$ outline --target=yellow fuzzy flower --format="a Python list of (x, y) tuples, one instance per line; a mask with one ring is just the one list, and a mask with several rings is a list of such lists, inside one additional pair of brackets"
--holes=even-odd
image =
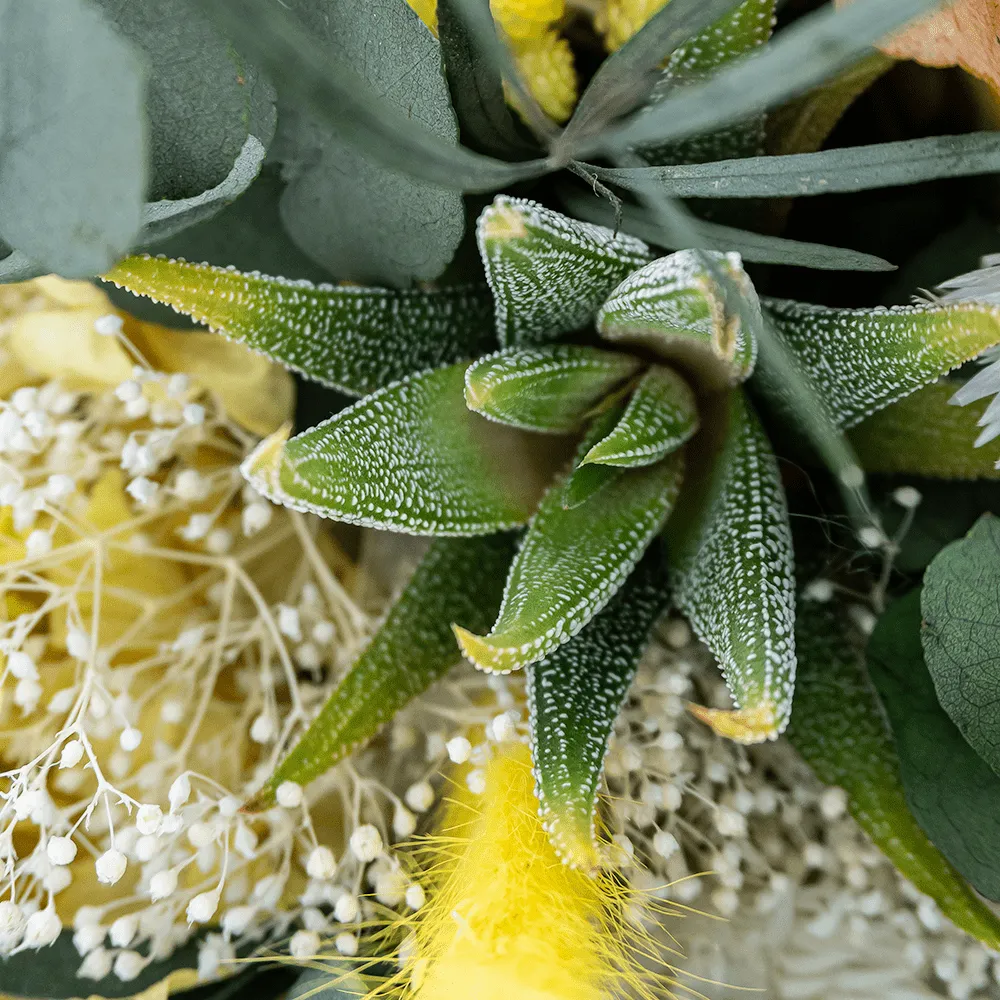
[(622, 46), (660, 10), (669, 0), (604, 0), (604, 5), (595, 18), (595, 27), (604, 36), (607, 49), (613, 52)]
[(562, 18), (565, 12), (565, 0), (491, 0), (491, 8), (495, 21), (512, 40), (517, 41), (541, 39), (550, 25)]
[[(567, 40), (553, 31), (547, 31), (542, 36), (515, 45), (515, 58), (522, 80), (548, 116), (559, 123), (569, 119), (577, 99), (577, 80), (572, 51)], [(516, 107), (516, 98), (510, 102)]]

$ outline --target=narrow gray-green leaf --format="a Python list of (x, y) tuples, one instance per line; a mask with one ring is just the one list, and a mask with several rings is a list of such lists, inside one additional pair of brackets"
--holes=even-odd
[(488, 190), (544, 173), (548, 168), (544, 161), (510, 164), (471, 152), (444, 139), (387, 101), (354, 68), (329, 58), (328, 50), (279, 7), (264, 0), (203, 0), (202, 7), (226, 32), (237, 47), (255, 61), (275, 83), (280, 94), (331, 127), (350, 144), (386, 166), (455, 190)]
[(704, 404), (705, 428), (690, 444), (689, 479), (681, 503), (666, 528), (671, 587), (677, 604), (718, 660), (735, 703), (735, 710), (696, 708), (695, 714), (722, 735), (748, 744), (778, 737), (790, 717), (796, 667), (794, 633), (795, 619), (794, 566), (787, 506), (775, 457), (761, 425), (740, 389)]
[(997, 669), (1000, 662), (1000, 605), (996, 599), (1000, 589), (1000, 520), (988, 513), (979, 519), (967, 536), (946, 546), (932, 561), (925, 574), (921, 605), (924, 621), (922, 636), (925, 660), (941, 705), (974, 750), (1000, 777), (1000, 676)]
[(45, 269), (71, 277), (89, 276), (104, 270), (129, 249), (138, 230), (146, 182), (143, 98), (145, 72), (139, 55), (98, 10), (82, 0), (64, 0), (57, 4), (0, 0), (0, 221), (0, 238)]
[[(739, 253), (743, 259), (750, 262), (788, 265), (827, 270), (890, 271), (896, 269), (894, 265), (879, 257), (853, 250), (782, 238), (700, 220), (692, 220), (697, 240), (696, 245), (709, 249), (722, 249)], [(639, 207), (625, 204), (622, 208), (620, 229), (654, 245), (674, 249), (688, 248), (691, 244), (688, 238), (658, 223)], [(590, 195), (563, 188), (560, 193), (564, 205), (576, 216), (601, 225), (615, 225), (615, 211), (608, 203)], [(595, 169), (587, 164), (586, 170)]]
[(648, 552), (616, 596), (578, 635), (529, 669), (528, 692), (533, 764), (541, 818), (550, 839), (562, 859), (573, 866), (593, 871), (600, 863), (594, 828), (598, 789), (612, 727), (630, 687), (651, 630), (668, 602), (662, 552), (657, 546)]
[(320, 285), (143, 255), (126, 259), (104, 277), (118, 286), (160, 302), (312, 379), (355, 395), (362, 395), (416, 371), (475, 356), (492, 346), (493, 310), (486, 287), (450, 286), (435, 290), (396, 290), (347, 286)]
[[(972, 303), (944, 304), (930, 303), (874, 309), (837, 309), (782, 300), (765, 300), (763, 306), (790, 350), (817, 387), (824, 406), (839, 427), (851, 427), (869, 415), (929, 383), (1000, 342), (1000, 307)], [(785, 388), (783, 382), (767, 376), (760, 382), (763, 389), (779, 403)]]
[(512, 535), (503, 534), (479, 538), (435, 540), (400, 596), (309, 727), (248, 806), (251, 810), (270, 806), (277, 789), (285, 780), (307, 785), (374, 735), (396, 712), (438, 680), (460, 659), (449, 623), (457, 619), (477, 622), (479, 628), (489, 628), (502, 598), (502, 583), (515, 550)]
[(794, 197), (858, 191), (916, 183), (937, 178), (1000, 172), (1000, 132), (982, 132), (965, 135), (932, 137), (808, 153), (723, 160), (717, 162), (629, 168), (593, 168), (600, 179), (628, 190), (642, 190), (642, 185), (651, 182), (673, 197), (734, 198), (769, 197)]
[(287, 441), (287, 428), (266, 439), (244, 463), (244, 474), (263, 493), (279, 504), (350, 523), (420, 535), (486, 535), (527, 522), (553, 471), (547, 455), (538, 447), (539, 437), (485, 420), (467, 409), (464, 398), (465, 362), (411, 376), (386, 386), (311, 429)]
[(597, 442), (585, 455), (582, 462), (609, 466), (636, 467), (652, 464), (678, 448), (695, 434), (699, 426), (696, 398), (691, 389), (681, 376), (671, 369), (658, 365), (652, 367), (643, 377), (635, 389), (623, 414), (610, 433)]
[(36, 264), (19, 251), (11, 250), (8, 254), (0, 259), (0, 283), (10, 283), (26, 281), (48, 273), (48, 269)]
[[(629, 275), (614, 290), (598, 312), (596, 323), (599, 334), (606, 340), (644, 347), (682, 369), (698, 387), (713, 391), (745, 381), (753, 371), (758, 348), (754, 331), (729, 304), (727, 295), (704, 266), (701, 252), (685, 250), (655, 260)], [(759, 316), (760, 305), (754, 288), (737, 253), (716, 256), (716, 263), (736, 285), (748, 309)]]
[(486, 356), (468, 367), (465, 378), (465, 397), (469, 408), (492, 420), (518, 427), (543, 432), (565, 433), (577, 429), (610, 392), (639, 370), (641, 362), (632, 356), (585, 346), (559, 344), (525, 348), (512, 348)]
[[(639, 469), (628, 469), (585, 502), (569, 509), (565, 502), (566, 479), (546, 493), (511, 567), (500, 612), (490, 632), (484, 636), (457, 625), (455, 631), (465, 655), (480, 668), (492, 672), (510, 672), (542, 659), (578, 633), (613, 598), (669, 515), (679, 492), (684, 469), (683, 452), (676, 452), (654, 465)], [(586, 440), (579, 450), (584, 454), (594, 442)]]
[(501, 195), (480, 215), (476, 238), (495, 300), (498, 337), (502, 346), (521, 346), (544, 343), (589, 324), (605, 298), (625, 276), (651, 259), (649, 248), (640, 241), (599, 226), (579, 222), (531, 201)]
[(939, 0), (867, 0), (837, 11), (828, 5), (798, 20), (759, 52), (725, 69), (704, 84), (692, 86), (592, 143), (590, 147), (621, 150), (718, 129), (796, 95), (830, 77), (865, 54), (873, 43), (935, 6)]

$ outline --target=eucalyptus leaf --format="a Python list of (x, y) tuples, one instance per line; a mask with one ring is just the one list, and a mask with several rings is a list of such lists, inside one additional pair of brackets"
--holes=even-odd
[(795, 609), (793, 553), (787, 506), (775, 458), (759, 420), (738, 388), (703, 405), (706, 424), (688, 448), (691, 458), (683, 498), (666, 529), (670, 583), (676, 603), (719, 662), (736, 706), (734, 710), (694, 708), (695, 714), (722, 735), (748, 744), (778, 737), (790, 717), (796, 667), (794, 633)]
[(598, 788), (612, 728), (629, 689), (654, 624), (668, 603), (662, 551), (656, 546), (649, 551), (611, 602), (577, 636), (528, 669), (528, 697), (534, 771), (541, 818), (556, 851), (571, 866), (594, 870), (600, 862), (594, 828)]
[(952, 542), (933, 559), (925, 574), (921, 603), (924, 625), (922, 635), (925, 661), (940, 703), (972, 748), (1000, 777), (1000, 679), (997, 668), (1000, 663), (1000, 609), (996, 600), (1000, 585), (1000, 520), (988, 513), (980, 518), (965, 538)]
[(516, 427), (543, 432), (564, 433), (576, 429), (610, 392), (639, 370), (641, 363), (632, 356), (585, 346), (571, 345), (545, 345), (540, 347), (508, 349), (482, 358), (467, 369), (465, 379), (465, 398), (470, 409), (490, 419)]
[(460, 659), (450, 625), (455, 620), (468, 621), (481, 630), (489, 627), (500, 607), (503, 581), (514, 553), (513, 536), (505, 534), (467, 539), (436, 539), (386, 617), (308, 728), (248, 806), (252, 811), (269, 807), (277, 789), (285, 780), (307, 785), (377, 733), (396, 712), (438, 680)]
[(800, 602), (796, 632), (798, 663), (794, 712), (786, 735), (823, 783), (842, 788), (847, 794), (849, 811), (878, 847), (919, 891), (932, 898), (951, 921), (990, 947), (1000, 946), (1000, 920), (979, 898), (925, 834), (907, 805), (897, 752), (883, 718), (878, 699), (864, 668), (864, 657), (852, 639), (850, 622), (842, 606), (821, 605), (807, 601)]
[(466, 362), (406, 377), (375, 392), (320, 424), (287, 441), (287, 429), (263, 441), (244, 463), (244, 474), (263, 493), (277, 503), (345, 522), (421, 535), (486, 535), (527, 522), (551, 475), (552, 465), (537, 445), (538, 437), (488, 421), (466, 408), (463, 391)]
[(190, 0), (94, 0), (120, 33), (142, 51), (151, 69), (144, 101), (150, 124), (149, 147), (151, 174), (149, 195), (152, 201), (184, 202), (223, 184), (251, 135), (266, 149), (275, 133), (276, 117), (273, 89)]
[(986, 898), (1000, 901), (1000, 779), (969, 745), (939, 703), (930, 673), (925, 665), (921, 639), (921, 598), (918, 590), (891, 604), (879, 620), (868, 647), (868, 668), (891, 725), (909, 808), (934, 844), (967, 880)]
[[(129, 249), (138, 231), (146, 180), (145, 157), (146, 127), (143, 106), (145, 67), (132, 45), (118, 35), (104, 15), (83, 0), (39, 4), (0, 0), (0, 140), (0, 238), (45, 270), (76, 278), (102, 272)], [(7, 265), (8, 276), (26, 271), (17, 259)]]

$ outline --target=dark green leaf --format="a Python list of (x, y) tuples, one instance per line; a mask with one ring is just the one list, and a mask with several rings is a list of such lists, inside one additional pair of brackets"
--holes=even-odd
[(884, 705), (894, 736), (907, 801), (913, 814), (933, 842), (963, 876), (986, 898), (1000, 900), (1000, 779), (963, 738), (938, 701), (930, 674), (925, 666), (920, 635), (921, 622), (920, 593), (915, 591), (891, 605), (881, 618), (870, 640), (868, 651), (869, 672)]
[(377, 733), (396, 712), (441, 677), (460, 659), (450, 625), (454, 620), (470, 621), (478, 629), (488, 629), (500, 606), (504, 579), (515, 549), (512, 536), (505, 534), (480, 538), (435, 540), (385, 619), (309, 727), (248, 807), (252, 809), (266, 808), (272, 801), (277, 788), (285, 780), (307, 785)]
[(696, 709), (696, 715), (723, 735), (749, 744), (777, 737), (787, 724), (791, 708), (795, 674), (795, 608), (793, 556), (787, 506), (775, 457), (763, 429), (741, 390), (733, 390), (703, 406), (706, 424), (687, 449), (692, 458), (682, 500), (666, 528), (671, 587), (677, 604), (719, 661), (736, 706), (734, 710)]
[(223, 183), (251, 135), (266, 149), (273, 137), (276, 121), (273, 90), (189, 0), (95, 0), (119, 32), (143, 51), (151, 71), (144, 101), (150, 124), (151, 199), (175, 202), (193, 198)]
[(651, 548), (613, 600), (578, 635), (529, 669), (528, 692), (533, 762), (541, 816), (551, 842), (564, 861), (578, 868), (593, 869), (600, 863), (593, 830), (598, 788), (611, 730), (632, 681), (652, 628), (667, 603), (667, 591), (660, 547)]
[(1000, 942), (1000, 920), (982, 902), (927, 837), (908, 808), (900, 772), (899, 760), (876, 696), (864, 668), (864, 658), (852, 640), (844, 609), (800, 601), (796, 631), (798, 662), (794, 709), (787, 736), (822, 782), (840, 787), (847, 793), (850, 812), (873, 841), (915, 887), (936, 901), (943, 912), (957, 925), (994, 949)]
[(934, 6), (938, 0), (867, 0), (837, 11), (828, 5), (798, 20), (770, 43), (763, 51), (740, 61), (701, 85), (693, 85), (591, 144), (591, 148), (624, 149), (681, 138), (726, 126), (800, 93), (831, 76), (860, 58), (878, 40)]
[(458, 190), (487, 190), (546, 172), (545, 162), (510, 164), (482, 156), (454, 145), (387, 101), (351, 66), (329, 58), (329, 50), (279, 7), (265, 0), (203, 0), (203, 8), (225, 31), (237, 47), (255, 61), (277, 85), (280, 94), (302, 111), (309, 111), (358, 150), (389, 167)]
[(600, 179), (628, 190), (640, 190), (643, 184), (654, 183), (670, 196), (714, 198), (793, 197), (857, 191), (917, 183), (935, 178), (965, 176), (1000, 171), (1000, 132), (983, 132), (956, 136), (942, 136), (781, 156), (761, 156), (712, 162), (629, 168), (593, 168)]
[(921, 604), (924, 619), (923, 642), (925, 660), (941, 705), (976, 752), (1000, 776), (1000, 599), (1000, 520), (991, 515), (983, 515), (966, 537), (945, 547), (930, 564), (925, 575)]
[(350, 394), (362, 395), (415, 371), (473, 356), (492, 346), (493, 309), (486, 287), (449, 286), (435, 290), (392, 290), (351, 286), (315, 285), (229, 269), (143, 256), (128, 258), (105, 275), (107, 280), (132, 292), (166, 304), (234, 340), (239, 341), (307, 377)]
[(486, 356), (469, 367), (465, 377), (465, 397), (469, 408), (492, 420), (534, 431), (564, 433), (577, 429), (612, 390), (637, 372), (641, 366), (639, 360), (629, 355), (579, 345), (545, 345), (540, 347), (513, 348)]
[(118, 36), (102, 14), (81, 0), (37, 4), (0, 0), (0, 223), (0, 237), (46, 270), (77, 278), (102, 272), (128, 250), (139, 228), (145, 185), (145, 122), (143, 112), (144, 68), (132, 45)]
[(244, 471), (257, 488), (278, 503), (345, 522), (421, 535), (485, 535), (527, 522), (552, 474), (551, 462), (538, 446), (539, 437), (486, 420), (468, 409), (463, 396), (466, 362), (407, 377), (382, 388), (315, 427), (287, 441), (287, 429), (265, 440), (245, 462)]

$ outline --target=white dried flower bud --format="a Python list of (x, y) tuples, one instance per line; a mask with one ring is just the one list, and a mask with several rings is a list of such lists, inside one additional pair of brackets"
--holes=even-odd
[(162, 811), (159, 805), (153, 804), (144, 804), (139, 807), (136, 816), (136, 827), (141, 835), (151, 835), (156, 833), (162, 818)]
[(55, 866), (46, 874), (42, 881), (43, 888), (52, 895), (56, 895), (63, 891), (71, 885), (74, 878), (69, 867)]
[(652, 845), (655, 852), (664, 859), (669, 859), (678, 851), (680, 846), (675, 836), (668, 831), (660, 830), (653, 836)]
[(250, 537), (269, 525), (272, 518), (272, 507), (268, 502), (260, 500), (252, 503), (243, 508), (241, 519), (243, 534)]
[(205, 407), (196, 403), (188, 403), (183, 406), (182, 414), (184, 422), (191, 426), (199, 426), (204, 423), (206, 415)]
[(178, 876), (176, 871), (172, 869), (166, 869), (155, 874), (151, 877), (149, 885), (150, 898), (154, 902), (167, 898), (176, 890), (178, 882)]
[(141, 731), (134, 727), (128, 727), (123, 729), (119, 736), (119, 744), (122, 750), (126, 752), (131, 752), (137, 749), (141, 743), (142, 739), (142, 735)]
[(124, 323), (123, 319), (118, 315), (109, 313), (96, 318), (93, 325), (95, 332), (102, 336), (115, 336), (120, 333), (123, 327)]
[(205, 923), (212, 919), (219, 905), (220, 895), (219, 891), (215, 889), (198, 894), (189, 901), (186, 911), (186, 918), (188, 923)]
[(123, 982), (131, 981), (138, 977), (148, 963), (139, 953), (133, 950), (127, 950), (119, 953), (114, 960), (113, 969), (116, 976)]
[(297, 808), (301, 805), (303, 798), (303, 791), (302, 786), (295, 782), (291, 781), (284, 781), (278, 787), (275, 794), (277, 803), (284, 808), (291, 809)]
[(98, 881), (104, 884), (116, 884), (124, 874), (127, 867), (127, 858), (120, 850), (112, 848), (102, 854), (97, 860), (95, 865)]
[(358, 949), (358, 938), (353, 934), (345, 932), (336, 936), (334, 943), (335, 948), (341, 955), (348, 956), (356, 956)]
[(357, 827), (350, 837), (349, 845), (352, 852), (359, 861), (366, 863), (373, 861), (382, 853), (383, 843), (381, 835), (377, 828), (370, 824), (364, 824)]
[(412, 884), (407, 889), (405, 895), (405, 901), (407, 906), (412, 910), (418, 910), (424, 905), (426, 898), (423, 888), (418, 884)]
[(408, 809), (401, 807), (397, 807), (394, 812), (392, 823), (394, 835), (399, 838), (406, 838), (411, 836), (414, 832), (416, 828), (416, 818)]
[(292, 935), (289, 944), (289, 952), (292, 958), (303, 959), (314, 957), (318, 954), (321, 944), (320, 936), (317, 932), (306, 930), (299, 930)]
[(448, 741), (446, 745), (447, 754), (452, 763), (459, 764), (463, 764), (467, 762), (471, 756), (472, 748), (470, 741), (466, 738), (461, 736), (457, 736)]
[(156, 855), (160, 847), (160, 837), (153, 835), (143, 835), (138, 838), (134, 846), (133, 851), (135, 857), (140, 863), (145, 863), (153, 859)]
[(336, 861), (332, 850), (328, 847), (321, 845), (314, 848), (309, 854), (306, 866), (307, 873), (311, 878), (320, 879), (331, 879), (336, 873)]
[(140, 476), (131, 480), (126, 487), (126, 492), (142, 506), (147, 506), (151, 505), (156, 501), (159, 491), (159, 487), (156, 482), (145, 477)]
[(191, 792), (190, 780), (187, 774), (180, 774), (172, 783), (168, 791), (168, 800), (171, 812), (174, 812), (187, 802)]
[(25, 932), (26, 918), (20, 906), (9, 900), (1, 900), (0, 905), (0, 956), (9, 954), (20, 944)]
[(66, 641), (66, 647), (69, 654), (77, 659), (85, 661), (90, 659), (91, 653), (91, 646), (90, 637), (80, 629), (72, 626), (67, 632)]
[(38, 679), (38, 673), (37, 666), (33, 658), (26, 653), (20, 650), (15, 650), (8, 655), (7, 662), (7, 666), (11, 674), (17, 679)]
[(138, 931), (138, 918), (134, 913), (117, 918), (111, 925), (108, 934), (111, 944), (118, 948), (126, 948), (134, 939)]
[(279, 630), (282, 634), (296, 642), (300, 642), (302, 638), (300, 617), (297, 609), (287, 605), (279, 605), (277, 609), (277, 622)]
[(260, 744), (265, 744), (271, 742), (274, 738), (276, 734), (276, 726), (274, 721), (270, 715), (265, 712), (256, 717), (250, 727), (250, 736), (253, 741)]
[(106, 932), (104, 927), (99, 924), (88, 924), (74, 931), (73, 940), (74, 947), (81, 956), (85, 956), (96, 948), (103, 944)]
[(102, 947), (97, 947), (87, 953), (77, 972), (78, 977), (94, 980), (102, 980), (112, 972), (113, 958), (112, 954)]
[(334, 907), (334, 915), (337, 921), (341, 923), (352, 923), (358, 918), (360, 911), (360, 907), (357, 898), (348, 892), (339, 897)]
[(485, 771), (481, 768), (475, 768), (468, 773), (466, 777), (466, 784), (469, 791), (476, 795), (480, 795), (484, 793), (486, 786), (486, 778)]
[(254, 918), (258, 908), (251, 905), (245, 905), (229, 908), (222, 917), (221, 924), (223, 931), (231, 937), (237, 937), (241, 935), (247, 930)]
[(419, 813), (424, 812), (432, 806), (435, 798), (433, 789), (429, 781), (421, 781), (411, 785), (405, 792), (404, 799), (406, 803), (410, 808)]
[(30, 533), (25, 541), (26, 552), (27, 558), (40, 558), (48, 554), (52, 551), (52, 536), (49, 531), (41, 529), (36, 529)]
[(54, 908), (51, 904), (49, 906), (30, 915), (25, 923), (22, 943), (23, 947), (36, 949), (48, 946), (55, 942), (61, 931), (61, 922)]
[(71, 864), (77, 855), (77, 845), (70, 836), (55, 836), (49, 838), (46, 848), (47, 857), (51, 864), (62, 866)]

